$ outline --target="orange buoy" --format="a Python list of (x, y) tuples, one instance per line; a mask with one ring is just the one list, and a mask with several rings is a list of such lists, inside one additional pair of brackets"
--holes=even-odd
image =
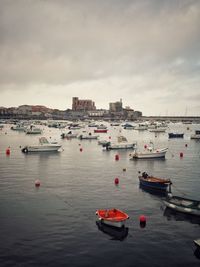
[(115, 156), (115, 160), (118, 161), (119, 159), (119, 155), (117, 153)]
[(115, 178), (115, 182), (114, 180), (116, 186), (117, 185), (119, 184), (119, 178)]
[(182, 159), (183, 155), (183, 152), (180, 152), (180, 156)]
[(41, 183), (40, 184), (40, 180), (36, 180), (35, 183), (35, 187), (40, 187)]
[(7, 148), (6, 151), (6, 155), (9, 156), (10, 154), (10, 148)]

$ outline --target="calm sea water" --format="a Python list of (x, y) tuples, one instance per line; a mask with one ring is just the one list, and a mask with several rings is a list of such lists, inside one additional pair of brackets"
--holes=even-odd
[[(64, 151), (57, 153), (22, 154), (20, 147), (29, 144), (33, 144), (39, 136), (31, 136), (10, 130), (10, 125), (6, 125), (0, 134), (0, 266), (115, 266), (193, 266), (199, 266), (200, 262), (199, 256), (193, 244), (194, 239), (200, 238), (200, 219), (173, 212), (166, 209), (163, 203), (163, 197), (144, 190), (139, 187), (138, 176), (138, 171), (145, 171), (159, 177), (171, 178), (174, 185), (172, 189), (174, 194), (179, 195), (183, 193), (189, 197), (199, 199), (200, 185), (200, 142), (193, 140), (189, 138), (194, 129), (199, 129), (200, 125), (170, 124), (168, 131), (183, 131), (185, 135), (184, 139), (168, 140), (167, 133), (156, 134), (146, 131), (122, 130), (122, 134), (130, 140), (136, 140), (141, 148), (151, 140), (158, 147), (170, 147), (165, 160), (142, 160), (130, 161), (128, 156), (131, 151), (119, 151), (120, 160), (115, 162), (115, 155), (117, 151), (103, 151), (96, 141), (65, 140), (60, 140), (61, 130), (41, 126), (44, 130), (44, 135), (61, 141)], [(114, 207), (123, 210), (130, 216), (125, 229), (118, 231), (98, 224), (95, 211), (101, 208), (112, 208)], [(139, 217), (142, 213), (147, 217), (147, 223), (145, 228), (140, 228)], [(111, 127), (108, 134), (114, 139), (119, 132), (119, 127)], [(37, 178), (42, 182), (40, 188), (36, 189), (34, 183)], [(11, 149), (11, 155), (6, 157), (5, 150), (9, 145)], [(119, 185), (115, 187), (114, 180), (117, 176), (120, 180)], [(178, 157), (180, 152), (184, 154), (183, 158)], [(80, 144), (84, 151), (80, 153)], [(107, 134), (101, 134), (103, 139)]]

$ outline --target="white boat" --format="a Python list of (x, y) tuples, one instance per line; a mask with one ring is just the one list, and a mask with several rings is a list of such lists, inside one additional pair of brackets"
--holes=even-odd
[(31, 127), (26, 130), (26, 134), (41, 134), (42, 132), (43, 131), (39, 128), (33, 127), (35, 126), (29, 126)]
[(61, 138), (63, 139), (67, 138), (65, 139), (77, 138), (78, 134), (79, 133), (74, 133), (71, 131), (67, 132), (69, 133), (63, 133), (61, 134)]
[(58, 151), (61, 147), (61, 145), (56, 142), (49, 142), (45, 137), (41, 137), (40, 139), (39, 137), (39, 143), (38, 145), (26, 146), (22, 149), (23, 154), (24, 153), (33, 152), (53, 152)]
[(150, 159), (161, 158), (165, 158), (166, 153), (168, 149), (169, 148), (163, 148), (159, 149), (161, 148), (154, 149), (154, 147), (147, 147), (147, 149), (141, 152), (136, 149), (135, 149), (133, 153), (130, 154), (130, 159)]
[(191, 135), (191, 139), (200, 139), (200, 130), (195, 130), (195, 134)]
[(22, 132), (26, 131), (26, 127), (22, 125), (18, 124), (16, 125), (11, 127), (11, 130), (18, 131), (24, 131)]
[(115, 149), (134, 149), (136, 146), (136, 142), (128, 142), (126, 138), (127, 137), (122, 136), (118, 136), (116, 142), (108, 142), (102, 146), (104, 147), (102, 148), (106, 148), (106, 150)]
[(167, 128), (165, 127), (158, 126), (154, 126), (154, 128), (152, 127), (153, 128), (148, 128), (148, 131), (151, 132), (165, 132)]

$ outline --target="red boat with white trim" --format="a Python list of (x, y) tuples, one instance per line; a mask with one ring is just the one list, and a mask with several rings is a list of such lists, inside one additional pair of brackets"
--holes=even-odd
[(105, 224), (116, 227), (120, 228), (124, 226), (127, 219), (129, 219), (129, 216), (125, 213), (118, 209), (113, 208), (115, 209), (110, 209), (98, 210), (96, 211), (96, 215), (98, 216), (100, 221)]

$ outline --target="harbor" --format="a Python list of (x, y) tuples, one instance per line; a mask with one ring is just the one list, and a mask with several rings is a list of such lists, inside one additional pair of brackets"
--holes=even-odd
[[(154, 143), (155, 147), (169, 147), (164, 159), (157, 158), (136, 160), (129, 160), (130, 149), (123, 149), (105, 150), (98, 143), (99, 138), (92, 140), (82, 140), (78, 138), (60, 138), (63, 132), (68, 132), (68, 122), (64, 122), (67, 130), (49, 127), (42, 122), (35, 127), (42, 129), (42, 135), (28, 135), (24, 132), (12, 130), (13, 125), (8, 123), (4, 124), (0, 132), (0, 162), (1, 176), (0, 180), (1, 192), (0, 198), (1, 222), (0, 234), (2, 239), (1, 245), (1, 266), (19, 265), (24, 266), (56, 266), (64, 266), (66, 262), (70, 266), (101, 266), (95, 262), (101, 256), (101, 265), (129, 266), (133, 263), (137, 266), (149, 266), (149, 261), (153, 259), (156, 267), (163, 262), (168, 266), (198, 266), (199, 262), (193, 241), (199, 238), (200, 217), (177, 212), (166, 207), (164, 203), (165, 196), (140, 186), (138, 178), (138, 171), (144, 170), (149, 174), (159, 177), (164, 177), (172, 182), (172, 194), (187, 197), (193, 199), (199, 199), (200, 155), (200, 145), (199, 140), (189, 138), (199, 128), (199, 124), (186, 125), (182, 123), (169, 123), (167, 132), (156, 133), (148, 131), (127, 130), (123, 128), (123, 122), (118, 126), (111, 126), (111, 123), (104, 122), (109, 132), (100, 134), (100, 138), (116, 141), (119, 134), (125, 136), (129, 142), (136, 142), (141, 151), (149, 144)], [(96, 211), (103, 209), (118, 209), (126, 213), (129, 217), (123, 229), (115, 229), (111, 226), (98, 221)], [(24, 146), (36, 144), (43, 135), (53, 143), (58, 143), (63, 148), (59, 151), (21, 153)], [(168, 132), (184, 131), (184, 138), (168, 139)], [(74, 131), (88, 133), (92, 128), (85, 122), (81, 122), (82, 128)], [(145, 228), (140, 222), (141, 215), (146, 217)], [(126, 265), (120, 255), (126, 258)], [(6, 153), (8, 147), (10, 152)]]

